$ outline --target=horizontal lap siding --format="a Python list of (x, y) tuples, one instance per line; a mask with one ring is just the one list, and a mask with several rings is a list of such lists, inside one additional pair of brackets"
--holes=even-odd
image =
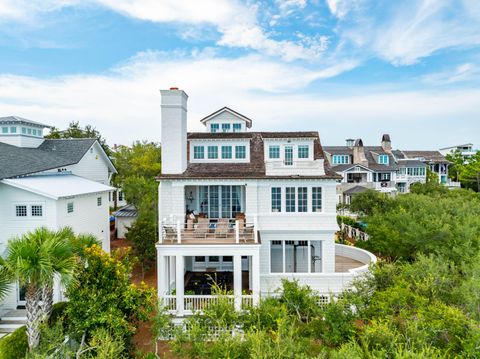
[[(68, 199), (63, 198), (58, 200), (57, 206), (58, 216), (58, 226), (63, 227), (68, 226), (72, 228), (75, 233), (84, 234), (91, 234), (102, 241), (103, 250), (110, 251), (109, 209), (108, 192), (87, 195), (83, 196), (78, 196)], [(72, 201), (74, 202), (74, 212), (69, 214), (67, 211), (67, 203)], [(102, 205), (97, 207), (97, 198), (102, 197)]]

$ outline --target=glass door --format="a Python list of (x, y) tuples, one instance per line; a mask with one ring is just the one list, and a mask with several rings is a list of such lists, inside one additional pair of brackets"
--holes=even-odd
[(17, 306), (25, 306), (26, 302), (26, 286), (19, 285), (21, 284), (17, 282)]
[(284, 164), (287, 166), (292, 166), (293, 164), (293, 146), (285, 146), (284, 151)]

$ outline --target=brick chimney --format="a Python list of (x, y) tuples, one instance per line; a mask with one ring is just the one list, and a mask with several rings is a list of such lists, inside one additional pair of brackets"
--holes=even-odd
[(363, 142), (361, 139), (357, 139), (354, 144), (353, 147), (353, 163), (356, 164), (360, 164), (365, 166), (369, 165), (365, 155), (365, 151), (363, 146)]
[(388, 134), (383, 134), (381, 142), (381, 146), (385, 152), (391, 152), (392, 150), (390, 135)]

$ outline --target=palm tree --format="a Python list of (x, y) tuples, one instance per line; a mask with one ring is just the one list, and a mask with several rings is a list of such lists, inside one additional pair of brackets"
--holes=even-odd
[(9, 241), (7, 245), (7, 254), (4, 264), (9, 276), (26, 287), (27, 332), (29, 348), (34, 349), (39, 344), (39, 323), (49, 315), (51, 308), (54, 279), (56, 275), (62, 284), (66, 284), (72, 280), (76, 262), (70, 239), (71, 230), (52, 231), (43, 227), (27, 233), (21, 237)]
[(4, 262), (2, 257), (0, 257), (0, 303), (4, 298), (9, 290), (9, 286), (11, 283), (11, 279), (9, 276), (7, 271), (4, 266)]

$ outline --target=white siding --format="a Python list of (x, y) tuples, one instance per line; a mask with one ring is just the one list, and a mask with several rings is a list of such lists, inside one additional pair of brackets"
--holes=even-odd
[(117, 231), (117, 238), (122, 238), (120, 239), (126, 238), (126, 233), (128, 232), (128, 228), (126, 227), (131, 227), (134, 222), (135, 222), (136, 218), (132, 217), (116, 217), (115, 220), (116, 224), (115, 224)]
[[(81, 196), (76, 196), (72, 198), (62, 198), (57, 201), (57, 219), (58, 227), (63, 227), (68, 226), (72, 228), (75, 233), (91, 234), (98, 238), (102, 243), (102, 248), (109, 253), (110, 249), (109, 211), (108, 192)], [(74, 209), (73, 213), (67, 213), (67, 202), (74, 202)], [(102, 205), (98, 207), (97, 202), (98, 197), (102, 197)]]
[(233, 124), (236, 123), (240, 123), (241, 125), (241, 132), (245, 132), (247, 128), (246, 125), (246, 121), (239, 117), (225, 110), (214, 117), (205, 122), (206, 127), (208, 132), (211, 132), (210, 125), (213, 123), (218, 123), (219, 125), (219, 132), (223, 132), (221, 128), (223, 123), (231, 123), (230, 132), (233, 132)]
[(109, 167), (107, 162), (103, 154), (103, 150), (99, 144), (96, 141), (93, 146), (86, 152), (84, 156), (77, 164), (70, 166), (65, 168), (70, 171), (75, 175), (108, 185), (110, 182), (110, 178)]
[[(15, 146), (20, 147), (32, 148), (36, 148), (40, 146), (44, 142), (44, 138), (18, 134), (16, 135), (0, 135), (0, 142), (1, 142)], [(21, 132), (21, 127), (17, 127), (17, 131), (20, 130)]]

